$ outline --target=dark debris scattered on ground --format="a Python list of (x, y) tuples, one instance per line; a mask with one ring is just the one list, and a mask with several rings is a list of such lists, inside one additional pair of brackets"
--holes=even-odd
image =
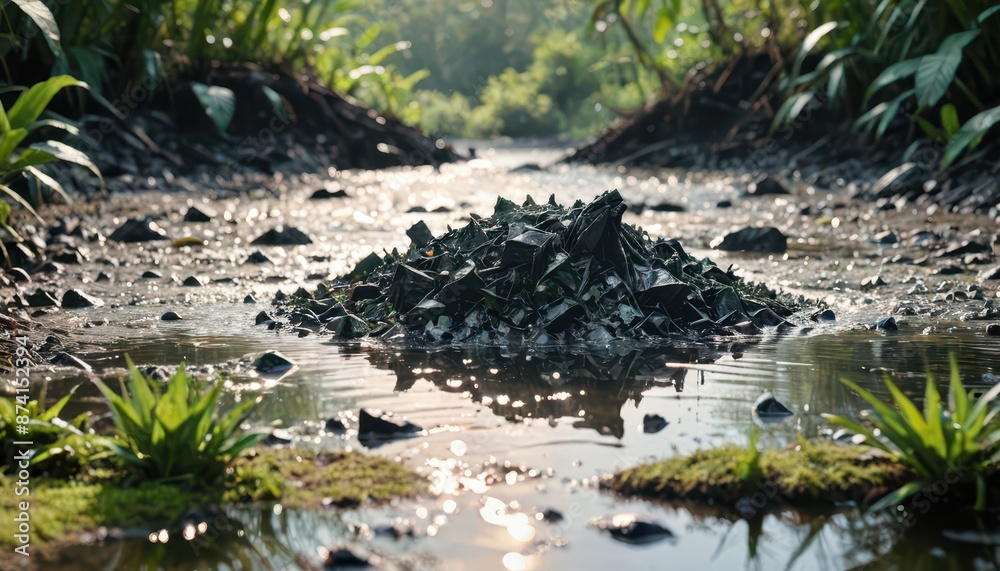
[[(699, 260), (688, 254), (677, 240), (652, 240), (640, 229), (621, 222), (627, 207), (618, 191), (612, 189), (588, 204), (579, 201), (568, 208), (554, 203), (537, 204), (530, 198), (521, 206), (500, 197), (490, 218), (472, 215), (468, 225), (435, 238), (422, 222), (407, 232), (413, 242), (408, 252), (366, 257), (340, 284), (319, 286), (312, 292), (301, 289), (292, 294), (276, 296), (276, 319), (282, 317), (298, 329), (330, 332), (342, 338), (378, 337), (440, 343), (469, 343), (506, 345), (579, 343), (603, 344), (622, 339), (754, 334), (768, 327), (787, 327), (797, 303), (780, 298), (766, 287), (750, 284), (706, 259)], [(265, 320), (270, 327), (278, 327), (277, 321)]]

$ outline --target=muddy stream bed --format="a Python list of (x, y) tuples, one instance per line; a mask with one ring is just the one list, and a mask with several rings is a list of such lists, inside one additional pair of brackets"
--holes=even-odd
[[(131, 530), (132, 539), (67, 547), (43, 567), (50, 570), (117, 569), (295, 569), (321, 568), (323, 549), (345, 543), (383, 556), (387, 568), (468, 570), (503, 569), (829, 569), (996, 568), (1000, 555), (999, 522), (941, 521), (908, 527), (883, 518), (764, 510), (748, 520), (706, 507), (694, 509), (620, 498), (598, 489), (598, 478), (619, 468), (725, 443), (747, 443), (754, 400), (769, 390), (796, 415), (764, 429), (763, 445), (774, 448), (822, 434), (824, 412), (857, 415), (862, 403), (837, 381), (845, 376), (880, 394), (882, 373), (889, 369), (908, 394), (921, 393), (925, 371), (946, 372), (950, 352), (956, 354), (966, 386), (988, 388), (1000, 375), (1000, 339), (986, 334), (998, 285), (976, 277), (993, 262), (936, 255), (953, 243), (971, 240), (989, 243), (997, 227), (987, 218), (949, 216), (917, 207), (884, 210), (850, 200), (852, 189), (813, 189), (791, 183), (792, 195), (743, 197), (737, 179), (721, 173), (690, 178), (682, 174), (585, 167), (517, 168), (527, 163), (552, 164), (565, 149), (497, 146), (472, 162), (441, 167), (296, 176), (274, 180), (274, 189), (208, 201), (199, 193), (144, 191), (116, 196), (101, 206), (78, 205), (83, 225), (108, 235), (124, 218), (138, 213), (156, 215), (169, 236), (206, 238), (206, 246), (171, 248), (168, 241), (128, 244), (76, 241), (85, 262), (37, 279), (28, 290), (80, 288), (104, 301), (103, 307), (54, 311), (37, 319), (48, 328), (69, 334), (64, 348), (99, 371), (123, 366), (126, 353), (139, 365), (173, 366), (184, 360), (198, 372), (229, 373), (234, 390), (266, 395), (254, 419), (262, 426), (278, 421), (297, 446), (334, 448), (348, 446), (399, 459), (428, 477), (430, 494), (384, 507), (306, 512), (272, 507), (233, 511), (207, 542), (150, 541), (149, 530)], [(462, 225), (467, 212), (489, 214), (498, 194), (519, 202), (529, 193), (540, 203), (553, 193), (561, 204), (592, 197), (617, 187), (630, 205), (674, 203), (686, 212), (630, 211), (625, 218), (656, 236), (680, 238), (685, 248), (766, 285), (828, 305), (838, 319), (764, 336), (667, 345), (575, 348), (389, 348), (373, 343), (333, 343), (329, 337), (270, 331), (253, 323), (278, 289), (287, 293), (343, 273), (372, 251), (407, 247), (406, 228), (423, 219), (435, 234)], [(426, 429), (426, 434), (369, 448), (352, 433), (327, 434), (324, 422), (345, 415), (350, 426), (360, 407), (389, 410)], [(648, 514), (665, 523), (675, 537), (642, 546), (618, 542), (587, 523), (592, 518), (626, 512)], [(790, 237), (787, 254), (732, 254), (712, 250), (708, 244), (728, 231), (756, 223), (776, 226)], [(248, 370), (246, 356), (276, 349), (298, 365), (282, 378), (259, 377)], [(47, 380), (50, 395), (83, 381), (79, 395), (96, 398), (97, 392), (78, 371), (57, 368), (36, 370), (36, 386)], [(250, 240), (278, 224), (294, 225), (313, 239), (309, 246), (251, 246)], [(182, 222), (190, 205), (216, 212), (210, 223)], [(345, 188), (349, 197), (309, 201), (312, 191)], [(869, 326), (890, 315), (899, 322), (899, 331), (873, 331)], [(646, 415), (658, 415), (669, 424), (657, 431), (643, 430)], [(375, 532), (392, 523), (414, 533), (398, 538)], [(862, 292), (861, 281), (879, 274), (887, 284)], [(270, 260), (260, 265), (243, 262), (257, 250)], [(200, 277), (202, 288), (181, 285), (188, 276)], [(180, 321), (160, 321), (167, 310), (181, 315)], [(894, 244), (877, 237), (888, 232), (898, 236)], [(147, 269), (163, 277), (140, 279)]]

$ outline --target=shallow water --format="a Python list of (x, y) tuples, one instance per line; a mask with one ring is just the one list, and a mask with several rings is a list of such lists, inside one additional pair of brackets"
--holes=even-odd
[[(734, 522), (727, 515), (619, 498), (597, 489), (597, 477), (619, 468), (729, 442), (746, 443), (754, 400), (768, 390), (796, 414), (783, 423), (765, 427), (762, 445), (776, 448), (821, 433), (823, 412), (857, 415), (863, 404), (837, 381), (847, 376), (879, 394), (885, 369), (912, 395), (922, 392), (925, 371), (945, 374), (950, 353), (957, 357), (966, 386), (987, 388), (1000, 372), (1000, 346), (971, 325), (912, 319), (894, 333), (870, 332), (844, 322), (871, 323), (885, 304), (855, 305), (851, 300), (834, 301), (842, 322), (736, 342), (556, 350), (444, 349), (432, 351), (330, 343), (328, 339), (277, 334), (252, 325), (254, 315), (265, 307), (230, 303), (245, 291), (219, 286), (203, 299), (187, 301), (184, 322), (156, 322), (164, 305), (145, 304), (88, 310), (85, 316), (110, 323), (78, 335), (81, 357), (97, 369), (123, 366), (125, 353), (140, 364), (218, 366), (256, 352), (277, 349), (299, 365), (281, 380), (236, 374), (233, 388), (268, 393), (255, 421), (265, 424), (279, 418), (303, 446), (364, 448), (352, 434), (341, 437), (320, 432), (325, 419), (371, 407), (392, 411), (427, 429), (425, 436), (382, 444), (373, 451), (420, 469), (430, 480), (433, 497), (374, 509), (319, 513), (270, 508), (234, 511), (203, 540), (188, 542), (176, 535), (165, 545), (150, 542), (147, 530), (137, 530), (137, 539), (66, 549), (53, 569), (134, 569), (142, 565), (173, 569), (321, 569), (321, 549), (346, 542), (387, 556), (389, 568), (443, 569), (694, 569), (996, 568), (1000, 555), (999, 522), (984, 522), (993, 544), (958, 541), (981, 522), (940, 522), (910, 529), (850, 513), (818, 515), (772, 512)], [(482, 212), (502, 185), (508, 197), (552, 189), (561, 199), (589, 198), (607, 186), (632, 184), (615, 173), (582, 168), (557, 172), (504, 173), (503, 167), (555, 159), (559, 150), (499, 154), (461, 170), (432, 173), (417, 170), (354, 174), (356, 183), (373, 185), (371, 213), (344, 206), (347, 223), (314, 249), (331, 256), (334, 266), (365, 256), (369, 248), (400, 246), (400, 230), (416, 220), (398, 204), (455, 205), (456, 214), (427, 221), (436, 232), (453, 222), (466, 201)], [(646, 513), (664, 522), (677, 537), (645, 546), (619, 544), (587, 523), (590, 518), (623, 512)], [(370, 535), (359, 524), (375, 527), (400, 517), (416, 526), (416, 537), (398, 540)], [(719, 184), (697, 185), (687, 201), (711, 203), (731, 192)], [(671, 227), (696, 228), (697, 217), (676, 218), (671, 215), (647, 221), (663, 234)], [(643, 433), (643, 417), (660, 414), (670, 424), (657, 434)], [(645, 178), (634, 183), (636, 193), (664, 193)], [(564, 515), (558, 524), (542, 521), (535, 515), (548, 508)], [(305, 225), (311, 216), (285, 210)], [(472, 197), (459, 192), (471, 187), (482, 190)], [(311, 262), (301, 262), (300, 273), (308, 272)], [(57, 375), (55, 384), (76, 382)]]

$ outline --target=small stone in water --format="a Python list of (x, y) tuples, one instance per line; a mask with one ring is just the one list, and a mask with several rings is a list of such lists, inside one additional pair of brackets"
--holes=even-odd
[(865, 279), (861, 282), (861, 291), (867, 291), (873, 289), (886, 284), (886, 282), (878, 275), (872, 276)]
[(172, 311), (168, 311), (161, 316), (161, 320), (166, 321), (177, 321), (184, 319), (180, 315)]
[(987, 334), (994, 336), (1000, 336), (1000, 324), (992, 324), (987, 327)]
[(244, 305), (245, 304), (255, 304), (256, 300), (253, 296), (248, 294), (243, 300)]
[(193, 206), (188, 209), (183, 218), (184, 222), (209, 222), (214, 217), (214, 213), (205, 212)]
[(199, 278), (195, 276), (190, 276), (183, 281), (182, 285), (186, 287), (201, 287), (204, 285)]
[(244, 262), (246, 264), (259, 264), (266, 263), (271, 261), (268, 257), (259, 251), (255, 251), (250, 254)]
[(754, 408), (754, 415), (765, 418), (770, 417), (776, 417), (791, 416), (795, 414), (781, 403), (769, 392), (765, 392), (755, 403)]
[(268, 351), (259, 357), (254, 363), (255, 370), (262, 373), (274, 373), (287, 371), (295, 367), (294, 363), (279, 352), (275, 351)]
[(365, 409), (360, 409), (359, 416), (358, 434), (360, 439), (366, 440), (384, 438), (393, 438), (411, 435), (421, 432), (422, 428), (388, 413), (376, 410), (369, 411)]
[(159, 279), (163, 277), (160, 273), (150, 270), (143, 272), (141, 279)]
[(898, 326), (896, 320), (892, 317), (888, 317), (878, 321), (876, 324), (876, 329), (880, 331), (898, 331)]
[(649, 434), (657, 433), (665, 428), (670, 423), (658, 414), (648, 414), (644, 416), (643, 423), (643, 432)]
[(607, 518), (594, 518), (590, 523), (609, 534), (613, 539), (626, 543), (639, 545), (653, 543), (667, 539), (672, 539), (676, 537), (674, 533), (658, 522), (648, 517), (635, 514), (618, 514)]
[(61, 303), (63, 308), (76, 308), (99, 307), (104, 305), (103, 301), (95, 297), (89, 295), (77, 289), (66, 291), (62, 298)]

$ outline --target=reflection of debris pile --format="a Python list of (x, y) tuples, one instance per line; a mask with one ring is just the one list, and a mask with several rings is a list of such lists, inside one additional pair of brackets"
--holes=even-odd
[(621, 437), (626, 432), (620, 409), (629, 401), (639, 403), (644, 392), (653, 387), (673, 387), (681, 393), (690, 369), (686, 363), (712, 363), (721, 355), (740, 350), (737, 346), (712, 348), (701, 346), (611, 350), (599, 352), (560, 350), (545, 350), (528, 353), (512, 352), (496, 347), (461, 349), (453, 348), (431, 351), (417, 349), (365, 351), (372, 366), (392, 371), (397, 378), (395, 391), (408, 391), (419, 381), (426, 381), (447, 392), (467, 393), (473, 401), (481, 403), (495, 414), (511, 421), (527, 419), (572, 419), (573, 427), (595, 430), (603, 434)]
[(356, 282), (342, 306), (334, 299), (338, 290), (320, 286), (314, 295), (301, 290), (284, 302), (293, 323), (320, 326), (342, 337), (406, 335), (427, 341), (490, 344), (608, 343), (615, 339), (672, 336), (717, 335), (758, 332), (760, 328), (784, 325), (792, 310), (764, 288), (755, 288), (706, 259), (700, 261), (687, 254), (676, 240), (652, 241), (637, 228), (621, 223), (626, 207), (618, 191), (608, 191), (589, 204), (578, 202), (568, 209), (553, 201), (538, 206), (530, 198), (520, 207), (500, 197), (491, 218), (472, 217), (467, 227), (434, 238), (422, 222), (408, 232), (414, 244), (406, 254), (364, 259), (348, 278)]

